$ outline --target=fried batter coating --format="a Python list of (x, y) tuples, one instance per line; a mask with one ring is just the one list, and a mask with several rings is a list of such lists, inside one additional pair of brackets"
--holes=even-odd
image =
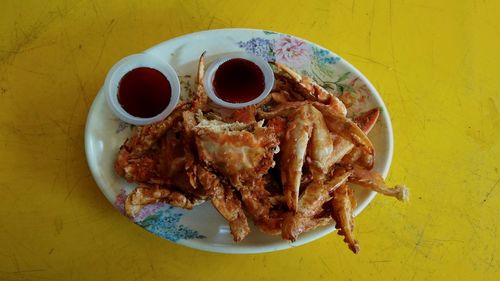
[(367, 170), (363, 168), (358, 166), (354, 166), (353, 173), (349, 180), (351, 182), (363, 187), (384, 195), (392, 197), (404, 202), (409, 201), (409, 190), (405, 186), (401, 185), (397, 185), (393, 188), (387, 187), (382, 176), (378, 173), (374, 171)]
[(225, 123), (215, 120), (203, 120), (195, 127), (196, 135), (196, 146), (200, 160), (208, 166), (213, 168), (220, 173), (227, 177), (233, 186), (240, 187), (249, 184), (263, 176), (274, 164), (273, 158), (274, 152), (278, 144), (278, 139), (273, 129), (268, 127), (262, 127), (262, 122), (250, 124), (236, 123)]
[(338, 234), (344, 236), (344, 241), (348, 246), (354, 253), (359, 253), (359, 245), (357, 241), (354, 237), (353, 228), (354, 230), (354, 220), (353, 211), (356, 206), (356, 202), (352, 191), (347, 184), (344, 184), (333, 192), (333, 198), (331, 201), (332, 210), (331, 213), (332, 217), (335, 221), (336, 225), (335, 226), (338, 230)]
[(234, 191), (231, 187), (223, 184), (221, 182), (215, 175), (204, 168), (200, 168), (198, 171), (198, 177), (202, 185), (207, 192), (210, 193), (211, 201), (213, 205), (224, 218), (228, 221), (234, 241), (241, 241), (247, 236), (250, 231), (245, 213), (243, 211), (241, 202), (237, 197)]
[(301, 107), (300, 107), (290, 116), (284, 142), (282, 146), (281, 167), (281, 178), (283, 186), (285, 198), (288, 208), (294, 212), (297, 211), (297, 205), (304, 161), (305, 161), (308, 143), (312, 133), (313, 127), (312, 107), (307, 104)]
[(125, 212), (129, 217), (133, 217), (137, 215), (142, 208), (146, 205), (158, 203), (163, 202), (167, 203), (173, 206), (187, 209), (191, 209), (193, 207), (194, 203), (182, 193), (157, 185), (149, 186), (141, 184), (131, 193), (128, 196), (125, 202)]
[(311, 226), (314, 217), (322, 211), (322, 205), (331, 199), (331, 193), (340, 186), (347, 182), (348, 178), (351, 174), (350, 172), (340, 169), (336, 173), (333, 178), (323, 183), (312, 182), (306, 189), (300, 199), (298, 208), (296, 213), (290, 212), (286, 214), (282, 227), (282, 238), (285, 239), (295, 241), (301, 233), (302, 233)]

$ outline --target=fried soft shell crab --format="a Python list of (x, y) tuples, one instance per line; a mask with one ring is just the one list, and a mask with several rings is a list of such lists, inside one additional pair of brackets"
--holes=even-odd
[(134, 217), (145, 205), (164, 202), (174, 206), (188, 209), (209, 200), (229, 224), (234, 241), (242, 241), (249, 233), (248, 216), (265, 233), (293, 241), (302, 233), (335, 222), (338, 232), (353, 252), (359, 252), (359, 246), (353, 234), (354, 225), (353, 214), (356, 203), (350, 184), (354, 184), (404, 201), (408, 199), (408, 190), (402, 186), (387, 188), (381, 175), (372, 170), (374, 159), (374, 148), (367, 135), (374, 125), (380, 113), (378, 109), (373, 109), (352, 118), (347, 118), (347, 109), (342, 101), (307, 77), (303, 77), (284, 65), (274, 63), (276, 83), (273, 90), (265, 100), (256, 105), (233, 111), (222, 110), (210, 103), (204, 90), (203, 79), (205, 66), (203, 53), (199, 61), (196, 90), (191, 101), (181, 102), (167, 118), (155, 124), (135, 127), (132, 134), (120, 148), (115, 165), (116, 173), (128, 181), (139, 184), (129, 195), (124, 203), (127, 216)]

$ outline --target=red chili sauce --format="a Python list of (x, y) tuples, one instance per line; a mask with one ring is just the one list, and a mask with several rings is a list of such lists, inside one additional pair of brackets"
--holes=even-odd
[(147, 118), (154, 117), (163, 111), (169, 104), (171, 97), (171, 85), (167, 78), (159, 71), (155, 69), (145, 67), (141, 67), (132, 70), (123, 76), (119, 84), (118, 93), (118, 100), (121, 106), (130, 114), (136, 117)]
[(216, 71), (214, 76), (213, 83), (215, 94), (221, 99), (227, 102), (234, 103), (243, 103), (248, 102), (258, 97), (264, 90), (265, 86), (264, 75), (261, 69), (254, 63), (245, 59), (235, 58), (236, 59), (231, 59), (221, 64)]

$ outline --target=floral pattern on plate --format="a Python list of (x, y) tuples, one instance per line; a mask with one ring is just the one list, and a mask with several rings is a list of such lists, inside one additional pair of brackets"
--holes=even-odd
[[(171, 206), (165, 203), (158, 203), (145, 206), (141, 210), (135, 217), (131, 218), (136, 224), (157, 235), (173, 242), (177, 242), (181, 239), (187, 240), (192, 239), (202, 239), (207, 237), (202, 235), (197, 231), (189, 228), (180, 223), (181, 218), (184, 215), (182, 210)], [(116, 197), (115, 205), (123, 215), (125, 213), (125, 201), (128, 194), (125, 188), (122, 188)]]
[[(360, 85), (359, 77), (357, 77), (349, 71), (341, 72), (336, 71), (335, 66), (342, 59), (338, 56), (334, 55), (329, 51), (303, 40), (287, 35), (267, 31), (263, 31), (263, 37), (254, 37), (248, 40), (237, 42), (238, 47), (249, 53), (263, 58), (271, 62), (276, 62), (287, 65), (303, 75), (311, 77), (321, 86), (338, 96), (344, 95), (344, 98), (350, 102), (349, 106), (359, 108), (363, 106), (371, 96), (369, 91), (364, 84)], [(356, 113), (357, 110), (350, 110)]]

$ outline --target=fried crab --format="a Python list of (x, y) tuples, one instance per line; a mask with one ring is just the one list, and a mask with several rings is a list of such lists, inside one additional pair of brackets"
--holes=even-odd
[(350, 249), (356, 254), (360, 246), (354, 236), (354, 225), (353, 214), (356, 204), (352, 184), (404, 201), (408, 200), (408, 190), (403, 186), (387, 187), (381, 175), (372, 170), (375, 150), (367, 135), (377, 121), (380, 111), (375, 109), (348, 118), (348, 109), (336, 94), (327, 91), (308, 77), (303, 77), (284, 65), (275, 63), (275, 84), (273, 90), (265, 100), (256, 105), (237, 110), (230, 110), (218, 108), (208, 100), (203, 83), (205, 63), (203, 53), (199, 60), (195, 90), (191, 100), (180, 103), (172, 113), (162, 121), (151, 125), (135, 127), (131, 135), (120, 148), (115, 164), (116, 173), (127, 180), (138, 184), (135, 190), (128, 195), (125, 204), (125, 213), (132, 218), (146, 205), (163, 202), (179, 207), (189, 209), (208, 200), (229, 224), (234, 241), (242, 241), (250, 232), (248, 216), (262, 232), (294, 241), (303, 233), (318, 227), (334, 223)]

